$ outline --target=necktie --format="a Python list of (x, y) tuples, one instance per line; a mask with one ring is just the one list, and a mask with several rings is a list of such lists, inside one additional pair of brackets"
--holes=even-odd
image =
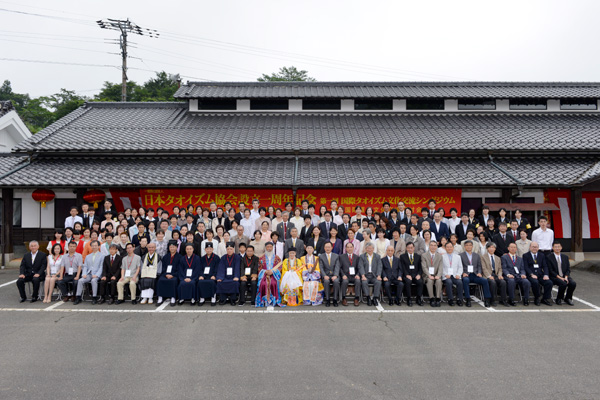
[(347, 224), (344, 225), (347, 232), (348, 229), (348, 225)]
[(326, 228), (328, 234), (330, 228), (329, 227), (329, 222), (326, 223)]
[(111, 259), (111, 266), (113, 264), (114, 260), (114, 256), (112, 256)]
[(506, 238), (504, 234), (502, 236), (503, 241), (504, 240), (506, 239)]
[(330, 254), (327, 254), (328, 263), (330, 264), (331, 263), (331, 259)]
[(409, 255), (410, 261), (410, 263), (413, 264), (413, 255), (411, 254)]
[(352, 254), (349, 255), (350, 264), (352, 265)]
[(534, 261), (534, 263), (537, 263), (537, 254), (535, 254), (533, 255)]
[(564, 276), (563, 275), (561, 260), (561, 259), (560, 255), (555, 258), (557, 258), (558, 272), (560, 277)]
[(296, 241), (297, 240), (293, 239), (293, 244), (294, 248), (296, 245)]
[(495, 261), (493, 255), (490, 256), (491, 259), (492, 271), (495, 272)]
[(512, 256), (512, 261), (514, 266), (516, 263), (516, 261), (515, 256)]
[(284, 240), (287, 235), (287, 223), (284, 222)]

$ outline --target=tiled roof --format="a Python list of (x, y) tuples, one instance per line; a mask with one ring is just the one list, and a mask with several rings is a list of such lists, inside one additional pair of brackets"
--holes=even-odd
[(46, 187), (99, 186), (121, 187), (140, 186), (248, 186), (266, 185), (270, 186), (289, 185), (294, 176), (294, 158), (283, 159), (274, 157), (245, 159), (241, 158), (224, 158), (214, 159), (170, 157), (134, 158), (119, 158), (111, 157), (97, 158), (69, 157), (67, 158), (38, 158), (28, 166), (0, 180), (0, 186)]
[(0, 117), (1, 117), (11, 111), (14, 110), (14, 106), (13, 106), (11, 101), (7, 100), (9, 101), (0, 101)]
[(573, 183), (577, 184), (581, 184), (588, 183), (588, 182), (600, 179), (600, 161), (599, 161), (594, 164), (582, 174), (581, 175), (578, 179), (576, 179)]
[(600, 83), (535, 82), (188, 82), (175, 93), (175, 98), (235, 98), (239, 99), (250, 98), (296, 98), (319, 97), (344, 98), (522, 98), (526, 97), (543, 98), (568, 98), (583, 97), (600, 98)]
[(600, 113), (441, 113), (437, 114), (349, 113), (218, 113), (196, 114), (188, 113), (186, 103), (177, 103), (88, 103), (15, 147), (15, 151), (111, 153), (120, 152), (168, 152), (186, 154), (233, 152), (320, 153), (347, 153), (348, 149), (369, 153), (380, 153), (382, 148), (388, 152), (403, 153), (424, 153), (428, 155), (449, 155), (452, 151), (480, 155), (489, 151), (495, 154), (520, 152), (530, 154), (533, 150), (551, 152), (596, 152), (600, 150)]
[[(212, 158), (190, 157), (102, 157), (98, 158), (76, 157), (39, 157), (29, 165), (0, 180), (0, 186), (21, 187), (173, 187), (282, 186), (316, 187), (433, 186), (514, 186), (518, 184), (531, 187), (564, 186), (572, 183), (585, 171), (598, 162), (598, 158), (535, 158), (528, 160), (502, 158), (493, 160), (500, 168), (496, 167), (485, 157), (430, 158), (366, 157), (299, 157), (297, 174), (295, 172), (296, 160), (293, 156), (259, 157), (252, 158), (234, 157)], [(88, 173), (64, 173), (67, 171), (91, 171)]]
[(0, 156), (0, 176), (4, 176), (3, 175), (22, 165), (28, 157), (26, 156), (16, 156), (6, 155), (4, 156)]

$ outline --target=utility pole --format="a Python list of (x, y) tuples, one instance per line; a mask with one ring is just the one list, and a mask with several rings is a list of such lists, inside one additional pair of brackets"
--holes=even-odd
[(139, 35), (155, 38), (158, 38), (159, 34), (156, 30), (143, 28), (133, 23), (128, 19), (124, 20), (107, 19), (106, 21), (102, 20), (96, 21), (100, 28), (120, 31), (120, 41), (119, 41), (122, 59), (122, 86), (121, 101), (126, 102), (127, 100), (127, 60), (128, 56), (127, 49), (127, 37), (129, 32)]

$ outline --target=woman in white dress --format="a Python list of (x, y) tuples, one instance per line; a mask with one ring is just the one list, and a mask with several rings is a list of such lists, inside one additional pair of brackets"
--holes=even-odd
[(206, 239), (201, 242), (201, 256), (204, 257), (206, 253), (205, 249), (206, 243), (210, 242), (213, 246), (213, 249), (217, 249), (219, 244), (218, 240), (214, 238), (214, 234), (211, 228), (205, 231), (205, 233)]
[(380, 255), (380, 257), (385, 257), (387, 248), (390, 244), (390, 243), (389, 239), (385, 238), (385, 230), (382, 228), (378, 228), (377, 231), (377, 238), (375, 241), (375, 247), (376, 253)]
[(244, 235), (248, 237), (249, 238), (253, 237), (253, 234), (255, 230), (255, 226), (254, 221), (251, 217), (251, 213), (250, 209), (245, 209), (244, 212), (244, 218), (241, 219), (240, 223), (243, 227), (244, 229)]
[(299, 233), (301, 229), (304, 224), (304, 219), (301, 215), (301, 209), (297, 206), (294, 210), (294, 215), (290, 220), (298, 230)]
[(219, 257), (223, 257), (227, 252), (226, 249), (226, 245), (230, 240), (230, 233), (226, 231), (223, 235), (223, 239), (218, 245), (216, 248), (216, 252)]
[(283, 222), (282, 214), (282, 210), (278, 208), (275, 211), (275, 213), (276, 217), (272, 220), (271, 227), (271, 231), (276, 231), (277, 229), (277, 225), (282, 222)]
[(527, 238), (527, 234), (526, 230), (521, 230), (519, 234), (520, 234), (520, 239), (519, 239), (515, 242), (517, 246), (517, 256), (521, 257), (530, 250), (529, 248), (531, 244), (532, 241)]
[(60, 267), (62, 259), (63, 250), (60, 243), (55, 243), (52, 248), (50, 256), (48, 254), (47, 268), (44, 289), (44, 303), (50, 303), (52, 294), (57, 280), (62, 279), (63, 272), (61, 267)]

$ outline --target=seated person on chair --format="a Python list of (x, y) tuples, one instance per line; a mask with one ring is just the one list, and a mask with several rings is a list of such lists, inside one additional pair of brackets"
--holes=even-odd
[(37, 302), (40, 284), (44, 279), (46, 274), (47, 260), (46, 255), (40, 252), (39, 251), (39, 243), (36, 241), (30, 241), (29, 246), (30, 252), (26, 253), (21, 261), (20, 272), (16, 284), (20, 294), (20, 302), (22, 303), (26, 300), (25, 287), (25, 282), (33, 282), (33, 289), (31, 303)]

